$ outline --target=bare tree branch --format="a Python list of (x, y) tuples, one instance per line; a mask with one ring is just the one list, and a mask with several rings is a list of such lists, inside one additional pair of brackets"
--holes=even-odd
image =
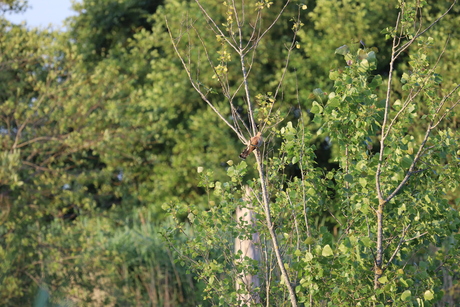
[(449, 8), (439, 17), (435, 20), (427, 27), (423, 30), (421, 31), (417, 31), (417, 33), (411, 40), (407, 42), (398, 49), (396, 50), (395, 57), (396, 58), (410, 46), (416, 40), (430, 29), (436, 24), (443, 18), (447, 15), (454, 6), (458, 0), (454, 0)]
[(206, 96), (195, 82), (191, 76), (191, 72), (190, 72), (189, 68), (185, 62), (178, 49), (174, 39), (173, 39), (167, 19), (166, 15), (165, 18), (166, 24), (171, 41), (173, 43), (173, 47), (181, 62), (184, 68), (193, 87), (196, 91), (201, 97), (203, 101), (205, 101), (226, 125), (230, 127), (245, 145), (247, 141), (240, 131), (236, 129), (233, 125), (228, 122), (227, 120), (214, 105), (210, 102)]

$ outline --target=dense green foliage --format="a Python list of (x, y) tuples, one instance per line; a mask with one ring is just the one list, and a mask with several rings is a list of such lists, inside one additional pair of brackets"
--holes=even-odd
[[(194, 91), (170, 40), (170, 33), (190, 64), (194, 79), (225, 118), (233, 116), (228, 104), (228, 92), (244, 122), (248, 120), (238, 56), (210, 28), (208, 22), (194, 1), (85, 0), (75, 6), (78, 15), (67, 20), (68, 32), (27, 28), (0, 17), (0, 254), (0, 301), (7, 306), (58, 304), (80, 306), (195, 306), (199, 304), (237, 305), (236, 274), (248, 271), (266, 276), (260, 295), (273, 306), (288, 305), (287, 295), (275, 264), (273, 251), (263, 217), (257, 223), (265, 256), (260, 264), (249, 260), (234, 264), (233, 238), (255, 231), (233, 219), (234, 209), (241, 204), (244, 185), (260, 191), (252, 155), (245, 163), (237, 160), (243, 144)], [(376, 180), (393, 32), (401, 6), (406, 10), (401, 23), (407, 25), (404, 39), (413, 38), (421, 16), (426, 27), (451, 5), (447, 2), (422, 3), (423, 9), (417, 12), (415, 3), (396, 1), (328, 1), (291, 2), (249, 57), (252, 63), (247, 85), (256, 102), (255, 115), (265, 137), (264, 160), (276, 232), (299, 303), (338, 306), (384, 304), (428, 306), (439, 300), (458, 302), (458, 242), (460, 189), (459, 150), (460, 107), (448, 113), (430, 135), (411, 178), (385, 208), (385, 257), (389, 262), (378, 290), (373, 289), (376, 232), (375, 213), (377, 202)], [(450, 13), (405, 51), (395, 64), (389, 118), (396, 118), (385, 141), (384, 162), (380, 179), (383, 196), (388, 197), (401, 182), (415, 158), (428, 124), (441, 118), (434, 111), (458, 82), (460, 8), (456, 4)], [(247, 6), (247, 22), (241, 33), (250, 43), (251, 21), (262, 11), (263, 27), (275, 20), (284, 3), (266, 3), (260, 11), (253, 2)], [(230, 28), (229, 5), (207, 0), (200, 2), (219, 26)], [(5, 1), (0, 8), (5, 13), (24, 9), (21, 1)], [(460, 99), (456, 91), (446, 101), (443, 111)], [(403, 103), (421, 88), (408, 107)], [(228, 88), (220, 88), (219, 78), (225, 78)], [(262, 217), (263, 209), (254, 209)], [(214, 62), (210, 68), (207, 56)]]

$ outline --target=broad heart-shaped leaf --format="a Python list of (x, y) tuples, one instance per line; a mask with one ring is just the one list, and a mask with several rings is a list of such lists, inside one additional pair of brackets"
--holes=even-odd
[(315, 96), (316, 97), (320, 99), (322, 99), (324, 96), (325, 95), (323, 91), (319, 88), (315, 88), (313, 91), (313, 93)]
[(408, 168), (412, 165), (413, 159), (411, 156), (407, 155), (405, 155), (402, 160), (401, 164), (404, 168)]
[(406, 301), (410, 299), (411, 295), (411, 291), (409, 290), (404, 291), (401, 295), (401, 299), (402, 301)]
[(323, 108), (318, 102), (314, 101), (313, 101), (311, 110), (310, 111), (311, 113), (316, 114), (320, 114), (323, 112)]
[(333, 252), (330, 246), (328, 245), (330, 244), (328, 244), (324, 246), (322, 252), (322, 256), (327, 257), (332, 256), (333, 254)]
[(312, 260), (314, 258), (312, 253), (308, 252), (305, 254), (304, 261), (308, 262)]
[(379, 75), (375, 76), (372, 80), (372, 81), (369, 85), (369, 87), (374, 88), (376, 88), (382, 84), (382, 77)]
[(334, 80), (338, 79), (340, 75), (339, 71), (335, 70), (331, 70), (329, 74), (329, 78), (332, 80)]
[(434, 298), (434, 294), (432, 290), (428, 290), (426, 291), (425, 291), (424, 295), (424, 299), (427, 300), (432, 300)]
[(379, 278), (379, 282), (383, 284), (384, 284), (388, 282), (388, 280), (387, 276), (383, 276)]
[(332, 108), (338, 107), (340, 104), (340, 98), (337, 96), (330, 98), (327, 104), (327, 106), (331, 107)]
[(352, 183), (353, 181), (353, 176), (350, 174), (348, 174), (344, 176), (344, 180), (349, 183)]
[(227, 174), (230, 178), (231, 177), (235, 174), (235, 168), (232, 166), (228, 168), (227, 170)]
[(350, 52), (349, 47), (347, 45), (343, 45), (339, 47), (335, 50), (335, 52), (336, 54), (345, 55)]
[(372, 244), (372, 240), (368, 237), (364, 237), (360, 239), (362, 240), (360, 241), (365, 245), (363, 246), (370, 247)]

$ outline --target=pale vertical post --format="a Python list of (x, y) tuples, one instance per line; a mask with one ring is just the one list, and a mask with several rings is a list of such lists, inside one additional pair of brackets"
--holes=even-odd
[[(255, 275), (247, 274), (243, 272), (242, 274), (238, 275), (236, 282), (236, 287), (237, 291), (244, 289), (244, 293), (237, 295), (240, 302), (240, 306), (249, 306), (260, 303), (260, 294), (259, 296), (260, 283), (259, 276)], [(235, 240), (235, 253), (242, 252), (241, 260), (246, 257), (258, 261), (260, 264), (260, 252), (258, 244), (259, 242), (259, 233), (253, 232), (250, 240), (243, 240), (238, 237)], [(251, 197), (252, 189), (246, 185), (245, 190), (245, 194), (243, 198), (244, 202), (246, 203), (244, 207), (238, 206), (236, 210), (236, 217), (238, 224), (242, 225), (243, 229), (246, 226), (254, 227), (256, 223), (256, 213), (252, 210)]]

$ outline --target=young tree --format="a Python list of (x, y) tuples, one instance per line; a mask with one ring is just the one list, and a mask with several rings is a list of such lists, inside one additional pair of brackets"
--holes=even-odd
[[(213, 78), (217, 79), (231, 111), (233, 122), (229, 122), (216, 105), (207, 97), (209, 92), (205, 87), (201, 89), (201, 82), (192, 77), (191, 54), (182, 56), (178, 48), (178, 44), (182, 37), (176, 40), (171, 36), (174, 47), (181, 61), (194, 88), (222, 121), (233, 131), (247, 148), (247, 153), (254, 152), (256, 157), (259, 182), (259, 193), (255, 194), (257, 200), (262, 206), (266, 223), (278, 266), (284, 284), (289, 294), (289, 298), (293, 306), (297, 305), (296, 296), (282, 257), (277, 235), (273, 223), (268, 189), (269, 181), (264, 170), (264, 158), (261, 152), (263, 122), (258, 129), (256, 122), (257, 118), (254, 113), (254, 101), (250, 93), (249, 80), (250, 71), (253, 67), (257, 47), (268, 31), (273, 27), (289, 4), (288, 0), (272, 20), (268, 19), (268, 25), (264, 28), (262, 18), (264, 10), (269, 8), (273, 3), (268, 1), (251, 4), (224, 3), (226, 20), (222, 29), (217, 20), (212, 17), (199, 0), (196, 3), (205, 17), (222, 48), (217, 59), (209, 54), (209, 49), (195, 25), (193, 20), (188, 21), (189, 26), (194, 30), (197, 38), (201, 43), (206, 56), (205, 60), (210, 64), (214, 74)], [(228, 74), (228, 63), (232, 61), (232, 52), (237, 59), (241, 72), (241, 79), (235, 84), (231, 84)], [(237, 110), (235, 98), (241, 90), (246, 105), (248, 123), (243, 120)], [(264, 110), (260, 109), (260, 117), (266, 116), (265, 125), (275, 119), (271, 112), (271, 107), (267, 105)], [(295, 34), (302, 23), (296, 22), (293, 28)], [(276, 99), (282, 80), (280, 82), (272, 100)], [(296, 41), (292, 41), (288, 47), (289, 51), (293, 49)], [(252, 137), (247, 140), (243, 133), (247, 133)], [(239, 156), (245, 158), (248, 154), (243, 153)], [(220, 64), (213, 64), (217, 60)]]
[[(457, 159), (458, 139), (451, 128), (441, 126), (442, 122), (454, 115), (459, 103), (457, 84), (444, 89), (436, 69), (442, 60), (443, 51), (434, 60), (426, 56), (434, 40), (428, 36), (431, 29), (454, 7), (455, 3), (425, 27), (421, 13), (424, 3), (400, 2), (395, 28), (387, 28), (387, 37), (392, 39), (385, 91), (383, 77), (372, 73), (377, 67), (377, 52), (363, 45), (355, 48), (344, 45), (335, 51), (343, 57), (342, 67), (329, 72), (334, 84), (334, 92), (326, 93), (319, 89), (313, 91), (311, 109), (298, 111), (298, 124), (279, 124), (279, 85), (270, 93), (253, 96), (249, 83), (258, 77), (256, 68), (257, 50), (267, 32), (274, 27), (289, 3), (285, 3), (268, 23), (263, 19), (273, 7), (271, 2), (263, 1), (253, 5), (225, 1), (223, 8), (224, 17), (215, 17), (203, 2), (195, 1), (222, 48), (214, 55), (195, 17), (187, 16), (185, 31), (175, 32), (172, 24), (168, 23), (173, 45), (195, 90), (220, 119), (247, 145), (246, 133), (253, 137), (259, 131), (270, 140), (274, 135), (283, 139), (276, 155), (270, 141), (254, 151), (258, 178), (247, 180), (248, 167), (244, 161), (236, 165), (230, 160), (227, 172), (231, 180), (227, 182), (214, 182), (212, 171), (200, 169), (202, 184), (211, 196), (216, 194), (221, 200), (202, 213), (193, 207), (185, 208), (195, 233), (185, 248), (176, 247), (178, 252), (206, 282), (207, 298), (219, 304), (241, 305), (239, 291), (234, 288), (235, 282), (241, 274), (261, 276), (260, 296), (264, 305), (285, 305), (287, 297), (292, 306), (302, 303), (308, 305), (340, 306), (400, 304), (428, 305), (442, 298), (442, 269), (453, 266), (458, 240), (454, 235), (460, 224), (459, 212), (451, 209), (445, 195), (457, 189), (460, 176)], [(255, 231), (260, 235), (261, 261), (232, 255), (232, 237), (250, 238)], [(316, 163), (315, 148), (307, 142), (316, 135), (322, 136), (333, 150), (336, 168), (323, 171)], [(234, 220), (233, 211), (241, 202), (246, 183), (254, 190), (252, 208), (259, 217), (255, 225)], [(226, 109), (217, 106), (210, 80), (205, 79), (199, 56), (203, 54), (228, 104)], [(408, 64), (411, 68), (397, 78), (395, 74), (397, 59), (408, 50), (412, 50)], [(297, 45), (296, 34), (302, 24), (298, 17), (293, 21), (294, 39), (287, 46), (289, 57)], [(183, 230), (185, 226), (180, 220), (182, 208), (171, 206), (171, 210), (178, 223), (177, 229)], [(234, 102), (241, 91), (246, 103), (246, 113), (240, 112)], [(233, 81), (236, 63), (241, 74), (240, 81)], [(282, 84), (286, 69), (281, 71), (278, 82)], [(413, 127), (425, 126), (423, 135)]]

